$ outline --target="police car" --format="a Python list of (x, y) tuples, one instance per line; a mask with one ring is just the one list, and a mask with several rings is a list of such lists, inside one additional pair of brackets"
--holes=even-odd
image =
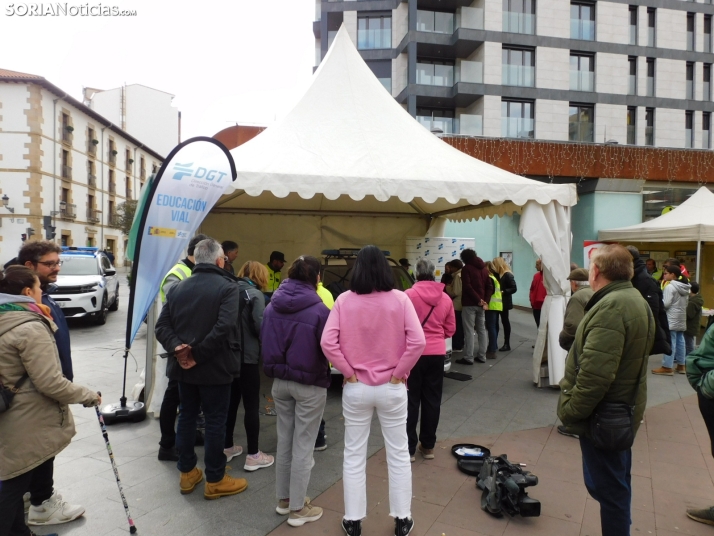
[(91, 317), (96, 324), (102, 325), (106, 323), (108, 311), (117, 311), (119, 304), (119, 281), (114, 268), (106, 255), (95, 247), (63, 247), (59, 257), (62, 262), (61, 270), (57, 280), (57, 288), (51, 293), (51, 297), (62, 308), (66, 318)]

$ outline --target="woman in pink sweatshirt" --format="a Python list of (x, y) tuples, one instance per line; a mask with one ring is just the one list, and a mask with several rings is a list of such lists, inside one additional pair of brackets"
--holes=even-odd
[(406, 427), (408, 399), (405, 382), (411, 370), (423, 352), (425, 345), (425, 337), (413, 305), (405, 294), (394, 289), (394, 276), (385, 256), (376, 246), (365, 246), (359, 253), (353, 268), (349, 291), (339, 295), (326, 323), (321, 342), (324, 353), (333, 366), (344, 375), (345, 383), (342, 398), (345, 427), (345, 444), (343, 470), (345, 513), (342, 524), (347, 536), (361, 536), (361, 519), (366, 518), (366, 459), (371, 420), (375, 409), (379, 419), (386, 449), (390, 487), (390, 515), (395, 518), (395, 535), (404, 536), (410, 533), (414, 523), (411, 514), (412, 481)]
[(435, 265), (426, 259), (418, 259), (415, 269), (416, 284), (405, 292), (412, 302), (419, 318), (426, 338), (426, 346), (421, 357), (412, 371), (407, 382), (408, 392), (408, 405), (407, 432), (409, 443), (410, 460), (414, 463), (417, 446), (417, 424), (421, 404), (421, 415), (418, 450), (424, 459), (433, 459), (436, 435), (439, 419), (443, 385), (443, 371), (446, 348), (445, 339), (453, 336), (456, 329), (453, 301), (444, 292), (444, 285), (435, 281)]

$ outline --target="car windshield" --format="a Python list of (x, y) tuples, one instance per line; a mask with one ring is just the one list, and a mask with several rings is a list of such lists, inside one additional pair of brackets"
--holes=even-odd
[(60, 274), (65, 276), (68, 275), (74, 276), (87, 275), (99, 275), (99, 272), (97, 260), (93, 257), (89, 257), (66, 255), (61, 255), (60, 257), (63, 263), (61, 267)]

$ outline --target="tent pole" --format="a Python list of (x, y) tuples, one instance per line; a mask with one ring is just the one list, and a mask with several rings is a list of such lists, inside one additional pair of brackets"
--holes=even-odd
[(701, 276), (700, 272), (701, 264), (701, 242), (699, 239), (697, 242), (697, 252), (696, 273), (696, 281), (701, 284)]

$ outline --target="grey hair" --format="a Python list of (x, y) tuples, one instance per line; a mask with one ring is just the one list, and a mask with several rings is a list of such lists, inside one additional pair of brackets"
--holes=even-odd
[(419, 281), (424, 280), (435, 280), (435, 267), (432, 261), (424, 258), (421, 258), (417, 260), (415, 268), (415, 279)]
[(210, 237), (201, 241), (195, 246), (194, 255), (196, 265), (201, 264), (215, 264), (217, 259), (223, 256), (223, 251), (220, 243)]
[(575, 284), (577, 288), (585, 288), (590, 286), (589, 281), (574, 281)]

